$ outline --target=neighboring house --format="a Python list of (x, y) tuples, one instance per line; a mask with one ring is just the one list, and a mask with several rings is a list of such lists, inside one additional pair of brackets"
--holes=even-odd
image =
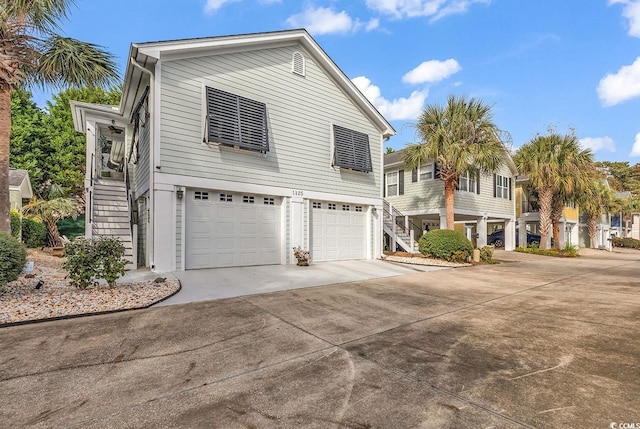
[(10, 168), (9, 173), (9, 182), (10, 204), (10, 208), (20, 212), (22, 208), (23, 202), (33, 198), (33, 192), (29, 176), (27, 170)]
[[(417, 246), (410, 244), (412, 236), (415, 241), (426, 231), (446, 227), (446, 214), (444, 196), (444, 183), (439, 177), (436, 162), (431, 162), (414, 169), (407, 168), (403, 162), (404, 149), (384, 155), (385, 184), (384, 189), (386, 215), (385, 230), (387, 237), (385, 248), (395, 250), (397, 244), (406, 251), (417, 252)], [(506, 153), (507, 162), (500, 167), (496, 174), (484, 174), (479, 178), (466, 176), (460, 178), (459, 185), (454, 198), (454, 212), (455, 228), (463, 233), (479, 247), (486, 245), (488, 235), (499, 229), (505, 228), (505, 248), (512, 251), (515, 246), (515, 222), (514, 189), (516, 168), (510, 156)]]
[[(526, 231), (535, 234), (540, 234), (540, 216), (538, 203), (535, 199), (530, 197), (526, 191), (526, 187), (528, 180), (526, 176), (518, 176), (516, 183), (516, 213), (519, 232), (519, 241), (518, 246), (522, 247), (526, 247), (526, 241), (522, 237), (526, 237)], [(580, 221), (578, 209), (574, 203), (571, 203), (564, 207), (562, 216), (560, 220), (560, 246), (564, 246), (565, 243), (570, 243), (575, 246), (579, 246), (580, 234), (579, 221)], [(553, 236), (552, 225), (547, 236), (549, 247)]]
[(131, 44), (121, 103), (118, 107), (71, 102), (76, 129), (87, 135), (87, 235), (115, 235), (130, 240), (132, 258), (158, 272), (201, 268), (294, 263), (293, 246), (310, 250), (312, 261), (380, 258), (382, 226), (382, 143), (396, 132), (304, 29), (278, 32)]

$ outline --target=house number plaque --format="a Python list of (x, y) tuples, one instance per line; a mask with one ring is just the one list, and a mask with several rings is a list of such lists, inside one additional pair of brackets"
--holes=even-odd
[(301, 190), (293, 190), (292, 193), (293, 196), (302, 197), (303, 195), (303, 191)]

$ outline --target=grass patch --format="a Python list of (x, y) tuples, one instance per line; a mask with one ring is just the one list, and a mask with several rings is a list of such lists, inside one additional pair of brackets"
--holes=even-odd
[(515, 248), (515, 251), (523, 253), (533, 254), (546, 256), (561, 257), (578, 257), (578, 250), (573, 246), (569, 245), (562, 249), (551, 249), (543, 250), (537, 247), (529, 247), (525, 248), (519, 247)]

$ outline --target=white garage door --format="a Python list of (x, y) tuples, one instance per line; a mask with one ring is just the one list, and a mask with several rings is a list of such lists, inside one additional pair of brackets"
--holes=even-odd
[(366, 255), (366, 215), (365, 206), (359, 205), (316, 201), (311, 203), (311, 217), (312, 221), (311, 242), (311, 257), (313, 261), (325, 261), (359, 259), (364, 259)]
[(203, 190), (191, 190), (187, 193), (186, 242), (186, 269), (279, 264), (281, 255), (281, 201), (279, 197), (235, 193), (223, 191)]

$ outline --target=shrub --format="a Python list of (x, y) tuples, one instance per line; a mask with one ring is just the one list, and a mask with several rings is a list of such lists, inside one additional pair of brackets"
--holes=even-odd
[(493, 263), (493, 256), (495, 248), (493, 245), (488, 245), (479, 249), (480, 251), (480, 261), (487, 263)]
[(10, 220), (11, 236), (19, 240), (21, 239), (21, 225), (22, 221), (20, 213), (13, 209), (10, 209)]
[(118, 239), (112, 238), (91, 239), (77, 238), (65, 246), (65, 255), (68, 258), (63, 267), (69, 272), (72, 286), (82, 289), (97, 284), (99, 279), (104, 279), (111, 287), (115, 286), (117, 279), (125, 273), (125, 268), (127, 261), (124, 257), (125, 250), (124, 246)]
[(562, 250), (565, 256), (575, 257), (578, 256), (578, 247), (575, 246), (568, 242), (567, 242)]
[(469, 256), (470, 256), (468, 252), (466, 251), (465, 251), (458, 250), (454, 251), (449, 259), (451, 262), (462, 263), (468, 262)]
[(23, 217), (22, 222), (22, 240), (28, 248), (32, 248), (44, 246), (46, 245), (46, 241), (47, 231), (46, 227), (43, 223), (31, 218)]
[(615, 237), (613, 240), (613, 245), (616, 247), (624, 247), (629, 248), (640, 249), (640, 240), (635, 239), (631, 238), (625, 238)]
[(443, 229), (436, 229), (428, 232), (419, 239), (419, 250), (423, 255), (451, 261), (455, 258), (461, 258), (463, 254), (459, 253), (454, 254), (454, 252), (465, 252), (467, 256), (473, 252), (473, 248), (470, 241), (460, 232)]
[(558, 250), (556, 249), (551, 249), (543, 250), (536, 247), (531, 247), (523, 248), (519, 247), (515, 248), (515, 251), (523, 253), (535, 254), (540, 255), (546, 256), (563, 257), (578, 257), (579, 255), (577, 249), (573, 246), (571, 247), (575, 250), (567, 252), (563, 249)]
[(9, 282), (16, 280), (20, 274), (25, 264), (26, 256), (26, 248), (17, 239), (4, 233), (0, 233), (0, 290)]

